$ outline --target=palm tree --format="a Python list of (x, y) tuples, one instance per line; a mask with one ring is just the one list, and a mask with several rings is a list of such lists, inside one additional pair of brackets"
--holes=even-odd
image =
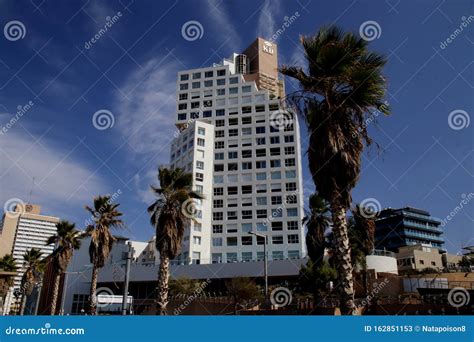
[(158, 174), (158, 179), (160, 184), (160, 188), (152, 186), (152, 190), (158, 199), (147, 209), (151, 216), (151, 223), (156, 231), (156, 247), (160, 255), (160, 265), (158, 273), (157, 299), (158, 311), (160, 315), (166, 315), (166, 309), (168, 301), (169, 263), (170, 259), (174, 259), (180, 252), (185, 228), (193, 218), (192, 207), (194, 200), (200, 200), (204, 197), (198, 193), (192, 190), (192, 174), (186, 173), (181, 169), (178, 168), (174, 169), (160, 168)]
[(309, 257), (315, 265), (319, 265), (323, 260), (326, 243), (325, 233), (330, 225), (329, 208), (327, 203), (319, 194), (315, 193), (309, 197), (309, 204), (310, 210), (304, 218), (302, 223), (306, 223), (307, 230), (306, 239), (306, 243)]
[(367, 272), (366, 256), (372, 254), (375, 244), (374, 240), (375, 228), (376, 228), (375, 223), (374, 216), (370, 215), (368, 209), (363, 207), (359, 204), (356, 204), (351, 210), (353, 216), (349, 220), (349, 232), (351, 243), (352, 257), (354, 265), (358, 265), (361, 269), (364, 290), (366, 297), (369, 295), (368, 290), (369, 290)]
[(55, 249), (50, 257), (55, 274), (52, 299), (51, 301), (50, 314), (53, 315), (56, 313), (56, 308), (59, 292), (59, 288), (61, 276), (67, 269), (69, 263), (72, 258), (74, 249), (80, 249), (82, 234), (75, 229), (75, 224), (65, 221), (61, 221), (56, 224), (57, 231), (56, 235), (50, 237), (47, 242), (48, 245), (53, 244), (55, 245)]
[(20, 315), (24, 314), (27, 299), (32, 293), (35, 285), (41, 281), (41, 275), (43, 271), (46, 264), (45, 259), (42, 258), (42, 253), (39, 249), (33, 248), (25, 252), (23, 256), (24, 262), (23, 266), (26, 268), (22, 277), (21, 282), (21, 294)]
[[(4, 300), (10, 288), (13, 284), (13, 276), (7, 276), (0, 279), (0, 310), (2, 309)], [(16, 265), (15, 260), (11, 254), (8, 254), (0, 258), (0, 270), (4, 272), (16, 272), (17, 268)]]
[(285, 75), (299, 80), (301, 90), (288, 96), (288, 101), (293, 108), (304, 117), (308, 128), (309, 138), (308, 159), (313, 181), (320, 195), (329, 202), (332, 214), (333, 229), (336, 242), (335, 262), (338, 273), (341, 305), (341, 312), (346, 315), (355, 313), (350, 245), (347, 230), (346, 214), (351, 202), (351, 192), (359, 178), (363, 148), (373, 143), (367, 132), (367, 119), (375, 109), (389, 115), (389, 106), (383, 102), (386, 91), (386, 81), (382, 74), (382, 69), (387, 60), (382, 55), (368, 51), (368, 42), (350, 33), (344, 33), (337, 27), (322, 28), (315, 36), (302, 36), (300, 40), (308, 63), (307, 68), (299, 66), (283, 66), (280, 71)]
[(96, 295), (98, 274), (98, 270), (104, 266), (111, 252), (115, 239), (112, 234), (110, 228), (123, 228), (123, 221), (119, 218), (123, 214), (117, 210), (119, 204), (113, 204), (109, 195), (95, 197), (93, 203), (93, 207), (86, 206), (85, 209), (93, 216), (94, 224), (90, 225), (86, 228), (86, 235), (91, 237), (89, 252), (90, 261), (93, 267), (89, 301), (90, 307), (90, 315), (97, 315), (97, 304)]

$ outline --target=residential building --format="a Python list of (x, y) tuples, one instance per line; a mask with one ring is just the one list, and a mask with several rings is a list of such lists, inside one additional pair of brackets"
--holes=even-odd
[(411, 207), (397, 209), (388, 208), (379, 212), (376, 220), (375, 245), (377, 249), (386, 249), (395, 252), (401, 247), (419, 244), (436, 248), (443, 251), (444, 240), (442, 236), (443, 232), (440, 226), (441, 220), (431, 216), (429, 212)]
[(268, 236), (268, 254), (271, 259), (290, 259), (301, 258), (305, 252), (304, 234), (302, 225), (303, 203), (299, 125), (296, 116), (286, 110), (278, 98), (284, 94), (282, 82), (278, 78), (277, 45), (259, 38), (240, 54), (235, 53), (229, 58), (213, 66), (178, 72), (177, 85), (177, 111), (176, 124), (178, 131), (171, 147), (170, 167), (180, 167), (193, 174), (195, 190), (203, 194), (204, 199), (195, 203), (196, 207), (191, 209), (194, 220), (186, 231), (182, 252), (175, 262), (182, 263), (215, 263), (249, 261), (263, 258), (263, 240), (248, 233), (259, 232)]
[(37, 248), (42, 252), (43, 256), (49, 255), (54, 249), (54, 245), (46, 245), (48, 238), (56, 234), (56, 224), (60, 218), (50, 216), (40, 215), (41, 206), (32, 204), (22, 204), (16, 206), (15, 210), (4, 213), (0, 235), (0, 257), (8, 254), (12, 254), (16, 262), (18, 272), (14, 279), (13, 285), (6, 297), (3, 310), (3, 314), (7, 314), (19, 304), (14, 295), (15, 291), (19, 290), (22, 277), (25, 270), (23, 263), (23, 256), (25, 252), (33, 248)]
[(443, 259), (442, 254), (439, 249), (430, 246), (424, 245), (412, 245), (400, 247), (398, 253), (396, 253), (397, 262), (399, 271), (416, 270), (422, 270), (428, 268), (432, 268), (440, 270), (443, 269)]

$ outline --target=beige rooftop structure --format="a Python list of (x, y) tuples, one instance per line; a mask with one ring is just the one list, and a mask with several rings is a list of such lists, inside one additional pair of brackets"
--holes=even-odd
[[(265, 40), (261, 38), (257, 38), (249, 47), (247, 47), (241, 56), (237, 61), (240, 61), (241, 69), (243, 72), (245, 81), (254, 81), (259, 89), (265, 89), (269, 91), (271, 96), (278, 98), (284, 97), (284, 82), (278, 79), (278, 53), (276, 44)], [(237, 63), (237, 68), (239, 68), (239, 63)]]

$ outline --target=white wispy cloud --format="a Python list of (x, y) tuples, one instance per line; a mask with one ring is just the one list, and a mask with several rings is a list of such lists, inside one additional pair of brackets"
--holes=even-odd
[[(41, 205), (46, 213), (60, 216), (69, 214), (90, 201), (92, 197), (98, 193), (107, 193), (106, 182), (97, 175), (92, 168), (88, 168), (83, 161), (77, 159), (71, 151), (60, 148), (58, 143), (48, 139), (47, 135), (37, 142), (38, 137), (32, 136), (16, 127), (5, 134), (0, 135), (0, 189), (0, 203), (2, 207), (6, 201), (12, 198), (19, 198), (24, 201), (30, 201)], [(28, 197), (35, 177), (35, 184), (31, 198)]]
[(262, 37), (268, 39), (274, 35), (276, 31), (276, 22), (275, 18), (278, 14), (280, 10), (280, 1), (272, 1), (266, 0), (260, 10), (259, 18), (258, 19), (258, 23), (257, 34)]
[(232, 22), (231, 18), (229, 14), (226, 10), (224, 1), (214, 0), (203, 1), (207, 8), (206, 12), (208, 13), (209, 17), (214, 24), (214, 28), (217, 33), (222, 37), (224, 44), (233, 50), (241, 46), (241, 38), (239, 33), (236, 29)]
[(178, 71), (183, 67), (175, 61), (171, 61), (169, 57), (156, 57), (143, 64), (142, 68), (137, 67), (126, 79), (115, 96), (115, 107), (113, 111), (117, 115), (116, 124), (123, 139), (127, 141), (129, 147), (128, 156), (131, 161), (133, 182), (139, 198), (148, 204), (152, 198), (149, 189), (150, 184), (155, 182), (157, 166), (169, 163), (169, 156), (170, 144), (176, 131), (175, 123), (176, 107), (176, 79)]

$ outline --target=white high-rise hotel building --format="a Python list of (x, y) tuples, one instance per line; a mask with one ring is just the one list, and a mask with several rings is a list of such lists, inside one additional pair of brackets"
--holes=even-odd
[(201, 192), (205, 199), (196, 205), (197, 212), (190, 228), (186, 230), (182, 252), (177, 262), (210, 263), (263, 260), (263, 239), (250, 234), (254, 232), (268, 236), (268, 256), (270, 260), (304, 257), (305, 249), (304, 237), (302, 225), (303, 201), (300, 138), (298, 122), (281, 109), (284, 90), (283, 82), (278, 79), (277, 45), (259, 38), (243, 52), (210, 67), (179, 72), (177, 82), (177, 109), (176, 124), (180, 132), (172, 143), (170, 167), (180, 167), (193, 174), (195, 190)]

